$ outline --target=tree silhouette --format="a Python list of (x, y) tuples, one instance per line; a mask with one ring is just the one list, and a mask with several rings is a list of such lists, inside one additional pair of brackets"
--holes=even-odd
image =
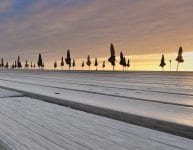
[(159, 66), (163, 68), (164, 71), (165, 64), (166, 66), (164, 55), (162, 55), (160, 65)]
[(20, 61), (20, 56), (18, 56), (17, 64), (17, 68), (22, 68), (22, 65)]
[(38, 65), (39, 69), (43, 67), (43, 62), (42, 58), (41, 53), (39, 53), (37, 65)]
[(115, 54), (115, 50), (113, 44), (111, 43), (110, 47), (110, 51), (111, 55), (108, 59), (108, 60), (111, 64), (113, 66), (113, 70), (114, 72), (115, 60), (116, 62)]
[(179, 67), (179, 63), (183, 63), (184, 62), (183, 55), (182, 57), (183, 50), (181, 46), (178, 51), (178, 55), (176, 59), (177, 63), (178, 61), (177, 66), (177, 70), (175, 71), (178, 71)]
[(0, 67), (4, 67), (4, 60), (5, 59), (1, 58), (1, 62)]
[(63, 71), (64, 64), (64, 60), (62, 55), (61, 60), (61, 65)]
[(87, 62), (86, 63), (89, 68), (90, 71), (91, 59), (90, 61), (90, 56), (88, 54), (87, 58)]
[(73, 60), (73, 64), (72, 62), (73, 69), (74, 71), (74, 68), (76, 65), (74, 58)]
[(84, 66), (84, 61), (82, 61), (82, 66), (81, 64), (82, 67), (82, 71), (83, 69), (85, 65)]
[(127, 63), (126, 62), (126, 58), (124, 56), (123, 61), (123, 66), (125, 69), (126, 70)]
[(71, 59), (70, 54), (70, 50), (68, 48), (67, 52), (67, 56), (65, 60), (66, 63), (69, 67), (69, 71), (71, 67)]
[(57, 67), (57, 62), (55, 60), (54, 65), (54, 69), (58, 68)]
[(120, 52), (120, 63), (119, 63), (122, 67), (123, 65), (123, 72), (124, 70), (124, 62), (125, 64), (124, 60), (125, 62), (124, 57), (122, 52)]
[(33, 64), (32, 61), (30, 67), (33, 68)]
[(27, 60), (26, 60), (25, 64), (25, 68), (28, 69), (29, 67)]
[(126, 58), (124, 57), (122, 52), (120, 52), (120, 65), (124, 66), (123, 67), (123, 72), (124, 70), (124, 69), (127, 65), (126, 62)]
[(104, 60), (102, 66), (104, 72), (105, 65), (105, 62)]
[(94, 66), (96, 67), (96, 71), (98, 66), (98, 61), (96, 57), (95, 59), (95, 63)]
[(127, 64), (126, 65), (128, 69), (130, 66), (130, 60), (128, 58)]

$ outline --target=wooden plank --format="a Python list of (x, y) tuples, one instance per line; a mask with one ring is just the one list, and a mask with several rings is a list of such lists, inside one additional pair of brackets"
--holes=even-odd
[(28, 149), (36, 149), (40, 150), (51, 149), (57, 150), (66, 149), (102, 149), (117, 149), (115, 150), (134, 149), (150, 150), (159, 149), (185, 149), (190, 150), (193, 146), (193, 141), (191, 140), (148, 129), (106, 118), (71, 109), (37, 100), (25, 97), (18, 97), (14, 98), (8, 98), (0, 99), (0, 139), (9, 145), (13, 149), (17, 149), (21, 150)]

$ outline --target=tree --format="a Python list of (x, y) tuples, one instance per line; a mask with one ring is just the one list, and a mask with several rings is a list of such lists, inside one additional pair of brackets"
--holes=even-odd
[(25, 64), (25, 68), (28, 69), (29, 67), (27, 60), (26, 60)]
[(130, 65), (130, 60), (128, 58), (127, 65), (126, 65), (129, 69)]
[(43, 62), (42, 58), (41, 53), (39, 53), (38, 60), (37, 64), (39, 68), (42, 68), (43, 66)]
[(96, 57), (95, 59), (95, 63), (94, 66), (96, 67), (96, 71), (98, 66), (98, 61)]
[[(123, 61), (123, 66), (125, 69), (126, 70), (127, 63), (126, 62), (126, 58), (124, 56)], [(124, 70), (124, 69), (123, 68), (123, 70)]]
[(184, 62), (183, 55), (182, 57), (183, 50), (181, 46), (178, 51), (178, 55), (176, 59), (177, 63), (178, 61), (177, 68), (177, 72), (179, 68), (179, 64)]
[(22, 68), (22, 65), (20, 61), (20, 56), (18, 56), (17, 64), (17, 68)]
[(162, 55), (160, 65), (159, 66), (163, 68), (164, 71), (165, 64), (166, 66), (164, 55)]
[(120, 52), (120, 65), (124, 66), (123, 67), (123, 72), (124, 70), (124, 69), (127, 65), (126, 62), (126, 58), (124, 57), (122, 52)]
[(116, 62), (115, 54), (115, 50), (113, 44), (111, 43), (110, 47), (110, 51), (111, 55), (108, 59), (108, 60), (111, 64), (113, 66), (113, 70), (114, 72), (115, 60)]
[(65, 60), (66, 64), (70, 67), (69, 68), (70, 71), (71, 63), (70, 50), (68, 48), (67, 52), (67, 56)]
[(105, 65), (105, 62), (104, 60), (102, 66), (104, 72)]
[(4, 60), (5, 59), (1, 58), (1, 62), (0, 67), (4, 67)]
[(61, 65), (63, 71), (64, 62), (63, 55), (61, 58)]
[(90, 56), (88, 54), (87, 58), (87, 62), (86, 63), (89, 68), (90, 71), (91, 59), (90, 61)]
[(74, 71), (74, 67), (76, 66), (75, 60), (73, 58), (73, 62), (72, 65)]
[(33, 68), (33, 64), (32, 61), (30, 67)]
[(123, 65), (123, 72), (124, 70), (124, 60), (125, 62), (124, 57), (122, 52), (120, 52), (120, 63), (119, 63), (122, 67)]
[(82, 68), (83, 69), (85, 65), (84, 66), (84, 61), (82, 61), (82, 66), (81, 64)]
[(58, 68), (57, 67), (57, 62), (55, 60), (54, 65), (54, 69)]

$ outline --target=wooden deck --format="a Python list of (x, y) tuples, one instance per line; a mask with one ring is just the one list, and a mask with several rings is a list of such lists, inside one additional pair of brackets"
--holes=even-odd
[[(122, 122), (116, 120), (120, 120), (159, 130), (168, 129), (164, 131), (172, 134), (176, 131), (178, 135), (186, 137), (188, 132), (192, 136), (193, 128), (193, 88), (192, 73), (148, 73), (144, 72), (116, 73), (112, 73), (108, 72), (104, 73), (72, 72), (30, 71), (0, 71), (0, 86), (9, 89), (13, 89), (10, 91), (0, 90), (0, 141), (2, 147), (14, 149), (110, 149), (192, 149), (193, 145), (193, 141), (188, 139)], [(77, 109), (117, 119), (115, 120), (106, 118), (80, 111), (41, 101), (42, 100), (48, 101), (53, 103), (70, 106)], [(21, 91), (23, 94), (18, 93), (12, 91)], [(40, 98), (41, 100), (35, 99)]]

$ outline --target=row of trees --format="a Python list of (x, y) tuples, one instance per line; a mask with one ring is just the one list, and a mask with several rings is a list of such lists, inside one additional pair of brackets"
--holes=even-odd
[[(178, 71), (179, 67), (179, 64), (184, 62), (183, 55), (182, 57), (183, 50), (181, 46), (178, 51), (178, 55), (176, 59), (175, 59), (177, 62), (177, 67), (176, 71)], [(164, 71), (164, 67), (166, 66), (165, 58), (163, 54), (162, 53), (161, 61), (159, 66), (163, 68)], [(170, 66), (170, 72), (171, 70), (171, 66), (172, 60), (169, 60)]]
[[(76, 65), (75, 59), (72, 59), (70, 54), (70, 50), (68, 48), (67, 53), (65, 60), (64, 58), (62, 55), (60, 65), (62, 68), (63, 70), (64, 64), (66, 63), (67, 64), (69, 71), (73, 66), (73, 70)], [(110, 49), (110, 56), (108, 59), (109, 63), (113, 66), (113, 71), (116, 69), (114, 69), (116, 65), (116, 60), (115, 49), (112, 43), (111, 42)], [(123, 52), (120, 52), (120, 60), (119, 64), (123, 67), (123, 71), (127, 70), (126, 69), (126, 67), (129, 68), (130, 66), (130, 60), (126, 58), (123, 54)], [(176, 60), (178, 62), (177, 66), (177, 70), (178, 72), (179, 64), (184, 62), (184, 60), (182, 55), (183, 51), (182, 47), (180, 47), (178, 53)], [(10, 67), (11, 68), (13, 69), (18, 68), (22, 68), (22, 64), (20, 60), (20, 56), (18, 56), (17, 61), (14, 62)], [(82, 68), (84, 68), (86, 63), (87, 67), (88, 65), (89, 70), (92, 63), (91, 60), (90, 55), (87, 56), (87, 61), (82, 61), (82, 65), (81, 63)], [(37, 64), (38, 68), (42, 69), (43, 67), (44, 69), (44, 65), (41, 54), (39, 54)], [(31, 62), (31, 65), (29, 65), (27, 59), (25, 62), (24, 68), (27, 69), (30, 67), (32, 68), (36, 68), (36, 64)], [(7, 61), (4, 65), (4, 61), (2, 57), (0, 65), (1, 68), (9, 68), (9, 63)], [(163, 68), (163, 71), (166, 64), (164, 56), (165, 55), (162, 55), (160, 64), (159, 66)], [(96, 67), (96, 71), (99, 64), (97, 58), (95, 58), (94, 66)], [(104, 71), (104, 69), (106, 65), (105, 59), (102, 64), (102, 67)], [(54, 63), (54, 68), (57, 68), (58, 66), (56, 59)], [(172, 60), (169, 60), (170, 64), (170, 71), (171, 69), (171, 64)], [(65, 63), (63, 62), (65, 61)]]

